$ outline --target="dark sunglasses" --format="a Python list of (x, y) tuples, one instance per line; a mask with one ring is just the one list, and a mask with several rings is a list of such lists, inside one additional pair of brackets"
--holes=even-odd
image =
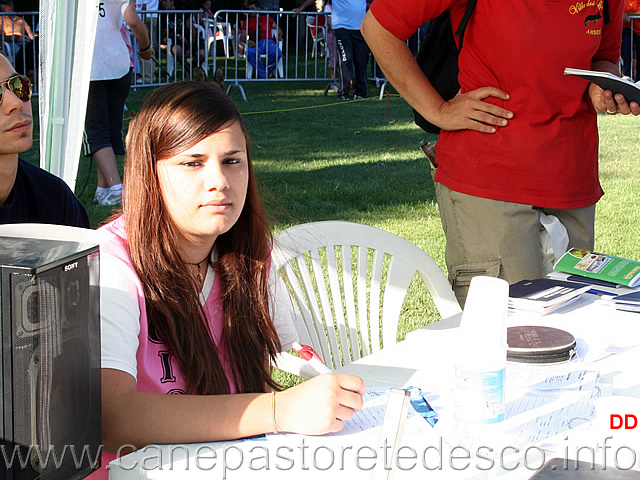
[(16, 95), (16, 97), (25, 102), (30, 100), (32, 93), (32, 84), (29, 78), (24, 75), (16, 74), (1, 82), (0, 83), (0, 105), (4, 98), (5, 86)]

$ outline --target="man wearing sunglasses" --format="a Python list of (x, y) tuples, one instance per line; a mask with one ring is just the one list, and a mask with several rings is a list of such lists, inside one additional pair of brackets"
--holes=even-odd
[(0, 53), (0, 223), (45, 223), (75, 226), (88, 228), (90, 224), (86, 210), (70, 189), (61, 179), (18, 157), (19, 154), (30, 149), (33, 143), (32, 136), (33, 126), (31, 100), (32, 85), (28, 77), (17, 74), (9, 61), (4, 55)]

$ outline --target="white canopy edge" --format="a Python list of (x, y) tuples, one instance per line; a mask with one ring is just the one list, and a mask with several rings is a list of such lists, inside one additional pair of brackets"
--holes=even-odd
[(96, 30), (99, 11), (100, 0), (40, 0), (39, 103), (40, 135), (40, 167), (60, 177), (74, 190), (76, 181), (82, 141)]

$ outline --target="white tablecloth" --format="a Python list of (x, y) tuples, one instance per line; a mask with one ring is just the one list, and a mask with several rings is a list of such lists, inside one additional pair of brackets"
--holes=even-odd
[[(608, 423), (592, 416), (569, 426), (561, 435), (526, 445), (513, 443), (509, 435), (501, 433), (492, 440), (469, 439), (461, 433), (453, 420), (449, 401), (460, 329), (458, 316), (408, 334), (406, 340), (344, 367), (339, 371), (361, 376), (368, 387), (420, 387), (440, 415), (439, 427), (417, 431), (410, 428), (403, 436), (403, 458), (394, 471), (394, 479), (413, 478), (500, 478), (505, 480), (530, 478), (543, 461), (555, 456), (584, 459), (613, 468), (616, 461), (623, 468), (630, 468), (632, 461), (626, 452), (620, 452), (621, 445), (628, 445), (640, 458), (640, 438), (630, 436), (630, 432), (607, 430)], [(223, 442), (182, 446), (151, 446), (127, 456), (110, 466), (110, 480), (148, 479), (242, 479), (252, 476), (263, 478), (307, 478), (358, 479), (385, 478), (388, 471), (383, 468), (384, 459), (380, 450), (372, 460), (373, 452), (363, 448), (361, 437), (342, 436), (338, 440), (321, 437), (269, 436), (267, 440), (244, 442)], [(577, 338), (580, 359), (564, 366), (562, 371), (579, 370), (599, 372), (601, 384), (608, 385), (613, 395), (630, 401), (620, 408), (632, 408), (640, 420), (640, 400), (634, 404), (634, 397), (640, 397), (640, 314), (617, 311), (597, 298), (588, 295), (579, 302), (546, 316), (511, 311), (508, 325), (549, 325), (569, 331)], [(507, 386), (507, 401), (516, 401), (520, 392)], [(501, 428), (511, 428), (527, 415), (506, 420)], [(558, 395), (566, 402), (575, 393)], [(520, 366), (508, 365), (507, 372)], [(611, 406), (606, 413), (617, 412)]]

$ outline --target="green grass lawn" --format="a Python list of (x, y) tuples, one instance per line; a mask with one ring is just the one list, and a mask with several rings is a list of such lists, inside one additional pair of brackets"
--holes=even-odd
[[(254, 82), (245, 84), (248, 101), (243, 101), (237, 88), (232, 89), (230, 94), (245, 117), (251, 138), (251, 151), (257, 173), (276, 232), (291, 225), (312, 221), (338, 219), (369, 224), (403, 236), (428, 252), (444, 270), (444, 239), (428, 163), (418, 146), (423, 142), (436, 140), (434, 136), (426, 134), (413, 124), (412, 111), (403, 99), (394, 94), (380, 101), (375, 86), (370, 84), (370, 99), (339, 103), (334, 95), (322, 96), (325, 82)], [(606, 194), (598, 205), (596, 221), (596, 248), (607, 253), (640, 259), (638, 196), (640, 149), (640, 122), (634, 117), (599, 115), (600, 135), (601, 180)], [(413, 284), (402, 314), (401, 334), (435, 320), (426, 291)], [(79, 170), (76, 191), (87, 208), (95, 227), (114, 212), (109, 208), (94, 206), (91, 201), (95, 190), (95, 168), (83, 157)], [(129, 114), (137, 110), (150, 91), (142, 88), (131, 92), (127, 105)], [(35, 161), (39, 146), (36, 141), (33, 151), (24, 157)]]

